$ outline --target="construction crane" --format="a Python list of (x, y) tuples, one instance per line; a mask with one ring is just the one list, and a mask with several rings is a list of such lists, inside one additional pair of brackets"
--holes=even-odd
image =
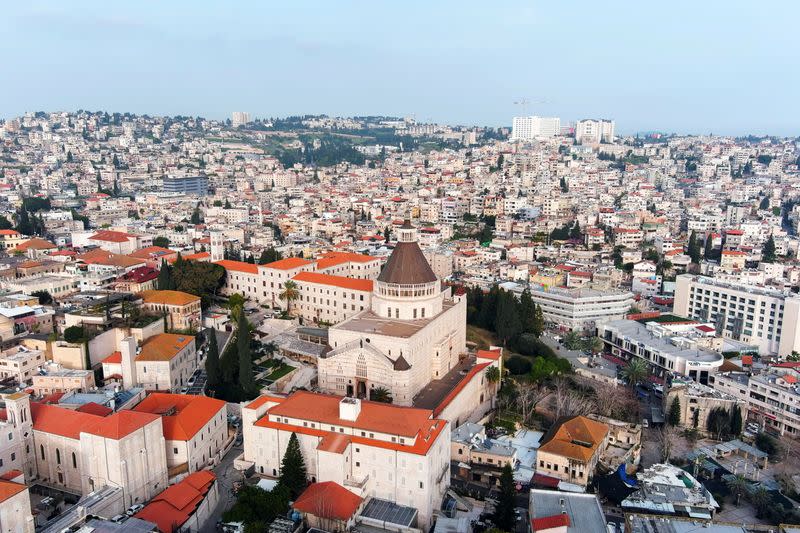
[(528, 104), (532, 103), (541, 105), (542, 104), (546, 104), (551, 103), (545, 99), (538, 99), (532, 102), (528, 99), (524, 97), (514, 100), (513, 104), (521, 106), (522, 112), (522, 116), (528, 116)]

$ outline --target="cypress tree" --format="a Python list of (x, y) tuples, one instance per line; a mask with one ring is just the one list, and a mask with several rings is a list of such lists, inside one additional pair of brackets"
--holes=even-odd
[(770, 235), (763, 248), (762, 253), (762, 261), (766, 263), (774, 263), (776, 256), (776, 249), (774, 239), (772, 235)]
[(210, 334), (208, 353), (206, 358), (205, 367), (207, 374), (207, 378), (208, 386), (212, 388), (216, 387), (221, 382), (221, 369), (219, 355), (219, 350), (215, 332), (212, 330)]
[(700, 251), (699, 246), (697, 240), (696, 232), (693, 230), (690, 235), (687, 248), (687, 255), (689, 255), (693, 263), (700, 263)]
[(307, 475), (306, 466), (300, 448), (299, 441), (294, 431), (289, 440), (286, 451), (282, 460), (279, 484), (289, 490), (293, 499), (297, 498), (305, 488), (307, 484)]
[(530, 333), (536, 335), (535, 329), (536, 311), (536, 305), (533, 301), (531, 295), (530, 290), (526, 288), (523, 292), (520, 297), (519, 307), (522, 325), (522, 333)]
[(252, 359), (250, 351), (250, 345), (249, 326), (244, 313), (240, 311), (237, 328), (237, 348), (239, 360), (239, 383), (243, 391), (249, 394), (255, 392), (255, 383), (253, 378), (252, 365)]
[(732, 408), (730, 417), (731, 421), (730, 425), (731, 435), (737, 437), (741, 434), (743, 427), (743, 419), (740, 407), (738, 405), (734, 405)]
[(681, 407), (679, 397), (675, 396), (669, 408), (668, 415), (668, 423), (672, 426), (678, 426), (680, 423), (680, 411)]
[(157, 280), (157, 286), (158, 290), (175, 290), (175, 284), (172, 275), (170, 266), (166, 262), (164, 259), (162, 262), (159, 272)]
[(510, 532), (516, 530), (516, 518), (514, 514), (516, 490), (513, 478), (513, 472), (508, 462), (503, 468), (500, 478), (500, 486), (497, 501), (492, 519), (496, 527), (500, 530)]
[(503, 340), (504, 346), (521, 332), (522, 326), (520, 315), (516, 298), (512, 293), (505, 291), (499, 291), (496, 320), (496, 331), (499, 337)]
[(541, 305), (536, 305), (534, 315), (534, 325), (533, 332), (536, 337), (540, 337), (544, 330), (544, 326), (545, 326), (542, 308)]

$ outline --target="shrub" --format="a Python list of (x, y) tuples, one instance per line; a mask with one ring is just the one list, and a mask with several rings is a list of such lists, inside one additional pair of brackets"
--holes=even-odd
[(531, 361), (527, 358), (518, 355), (514, 355), (505, 361), (505, 366), (512, 375), (522, 375), (527, 374), (531, 371), (532, 365)]

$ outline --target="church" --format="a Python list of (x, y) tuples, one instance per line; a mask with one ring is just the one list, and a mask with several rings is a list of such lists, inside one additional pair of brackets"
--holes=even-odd
[(417, 242), (416, 229), (407, 221), (398, 229), (398, 242), (373, 285), (371, 304), (369, 308), (330, 328), (328, 342), (331, 350), (318, 359), (318, 385), (322, 392), (370, 400), (375, 389), (384, 389), (390, 392), (394, 405), (411, 406), (432, 382), (442, 380), (464, 369), (468, 356), (466, 344), (466, 296), (450, 296), (450, 288), (444, 288), (431, 268)]

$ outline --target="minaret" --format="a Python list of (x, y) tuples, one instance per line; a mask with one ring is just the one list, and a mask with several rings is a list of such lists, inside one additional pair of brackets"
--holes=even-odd
[(223, 235), (221, 231), (217, 230), (211, 230), (210, 233), (210, 256), (211, 262), (215, 262), (220, 261), (224, 259), (224, 252)]

